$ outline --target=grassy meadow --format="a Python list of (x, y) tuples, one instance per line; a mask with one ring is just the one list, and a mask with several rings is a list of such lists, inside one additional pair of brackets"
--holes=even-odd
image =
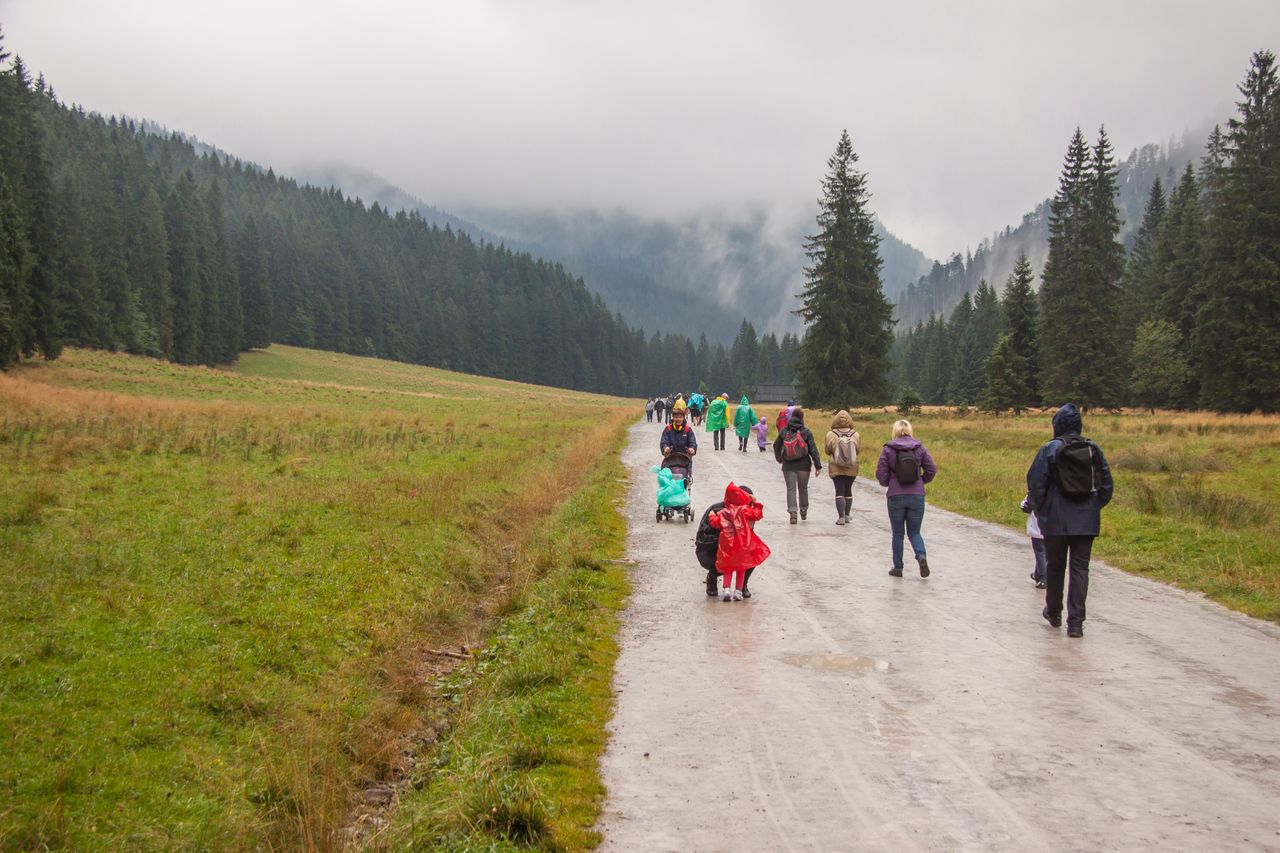
[[(0, 849), (331, 849), (358, 837), (373, 846), (410, 837), (418, 844), (490, 847), (516, 843), (579, 847), (589, 844), (600, 792), (595, 769), (608, 711), (614, 613), (627, 589), (622, 569), (607, 560), (622, 555), (623, 530), (613, 506), (622, 472), (616, 457), (635, 403), (380, 361), (277, 346), (245, 355), (233, 370), (193, 368), (115, 354), (70, 349), (54, 363), (28, 363), (0, 375), (0, 597)], [(389, 827), (373, 793), (391, 781), (402, 804)]]
[[(1115, 566), (1199, 592), (1235, 610), (1273, 621), (1280, 621), (1280, 416), (1166, 412), (1084, 413), (1084, 433), (1102, 446), (1116, 482), (1115, 498), (1104, 512), (1102, 534), (1096, 541), (1093, 555)], [(1017, 506), (1025, 493), (1025, 473), (1037, 449), (1052, 436), (1051, 411), (999, 417), (932, 407), (911, 417), (915, 435), (927, 446), (940, 469), (928, 491), (930, 503), (973, 517), (1023, 529), (1026, 519)], [(855, 424), (862, 434), (861, 475), (873, 479), (875, 461), (898, 415), (881, 410), (854, 411)], [(812, 413), (807, 420), (816, 435), (824, 435), (831, 422), (827, 413)], [(1022, 579), (1030, 569), (1030, 548), (1027, 566), (1008, 567)], [(930, 554), (930, 562), (946, 567), (946, 554)], [(777, 409), (765, 407), (771, 421)]]

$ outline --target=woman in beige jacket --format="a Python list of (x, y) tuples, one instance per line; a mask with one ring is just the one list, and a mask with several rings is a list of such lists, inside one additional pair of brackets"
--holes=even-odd
[(843, 525), (848, 522), (852, 506), (852, 485), (858, 474), (858, 454), (860, 446), (860, 435), (854, 428), (853, 420), (847, 410), (840, 410), (834, 417), (830, 431), (826, 434), (825, 447), (830, 476), (835, 486), (837, 516), (836, 525)]

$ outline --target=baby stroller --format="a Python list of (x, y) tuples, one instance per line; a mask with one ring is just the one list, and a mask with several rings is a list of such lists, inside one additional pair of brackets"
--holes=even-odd
[(685, 522), (693, 522), (693, 513), (690, 496), (692, 481), (691, 473), (692, 463), (691, 456), (673, 450), (662, 461), (661, 468), (670, 470), (672, 481), (683, 481), (683, 506), (666, 505), (663, 500), (663, 495), (660, 487), (655, 521), (671, 520), (677, 516), (682, 517)]

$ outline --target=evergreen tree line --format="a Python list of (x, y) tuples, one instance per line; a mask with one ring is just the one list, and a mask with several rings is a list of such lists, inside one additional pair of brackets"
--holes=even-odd
[(1116, 204), (1116, 167), (1105, 129), (1090, 147), (1078, 129), (1071, 140), (1049, 216), (1049, 251), (1038, 296), (1030, 290), (1033, 278), (1027, 258), (1020, 258), (1000, 300), (985, 282), (944, 320), (937, 315), (896, 339), (894, 381), (926, 402), (977, 405), (996, 410), (1020, 409), (1070, 399), (1086, 406), (1114, 408), (1123, 405), (1201, 407), (1219, 411), (1280, 411), (1280, 91), (1273, 52), (1254, 53), (1235, 117), (1211, 134), (1198, 169), (1189, 163), (1168, 193), (1160, 180), (1154, 181), (1129, 253), (1117, 239), (1121, 226)]
[(124, 351), (189, 364), (230, 364), (242, 350), (278, 342), (398, 360), (541, 384), (634, 395), (707, 382), (719, 390), (749, 391), (756, 381), (790, 381), (797, 339), (758, 336), (746, 321), (732, 347), (632, 329), (559, 265), (426, 223), (417, 213), (396, 213), (287, 179), (219, 153), (203, 152), (179, 136), (153, 133), (131, 121), (108, 119), (62, 105), (42, 78), (33, 83), (19, 58), (0, 74), (0, 368), (37, 354), (52, 360), (68, 345)]

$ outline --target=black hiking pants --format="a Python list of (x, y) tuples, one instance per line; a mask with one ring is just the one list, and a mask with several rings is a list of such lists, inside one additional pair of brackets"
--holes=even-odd
[(1047, 563), (1046, 570), (1046, 607), (1050, 616), (1057, 616), (1062, 613), (1064, 585), (1069, 580), (1067, 592), (1067, 613), (1066, 622), (1068, 627), (1081, 626), (1085, 620), (1091, 550), (1094, 536), (1053, 536), (1045, 535), (1044, 542)]

